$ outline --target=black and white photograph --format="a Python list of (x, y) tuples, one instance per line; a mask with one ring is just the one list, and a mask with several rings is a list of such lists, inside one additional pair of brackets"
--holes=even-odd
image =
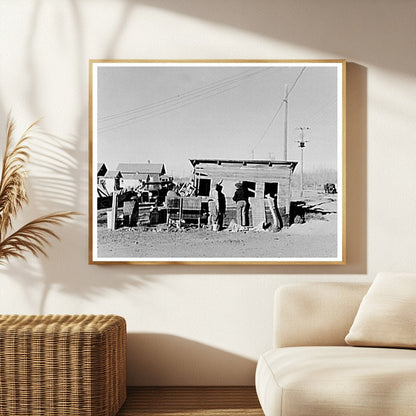
[(345, 260), (345, 60), (293, 61), (92, 61), (90, 65), (90, 263), (188, 263), (343, 264)]

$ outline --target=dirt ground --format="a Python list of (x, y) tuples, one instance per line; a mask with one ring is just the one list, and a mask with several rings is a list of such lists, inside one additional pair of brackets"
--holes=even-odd
[(126, 259), (187, 258), (256, 258), (260, 259), (303, 258), (335, 258), (337, 254), (337, 214), (333, 213), (310, 219), (304, 224), (295, 224), (278, 232), (268, 231), (242, 231), (234, 232), (226, 230), (216, 232), (205, 229), (192, 228), (167, 230), (160, 227), (145, 227), (123, 228), (113, 231), (100, 224), (97, 231), (98, 257), (122, 258)]

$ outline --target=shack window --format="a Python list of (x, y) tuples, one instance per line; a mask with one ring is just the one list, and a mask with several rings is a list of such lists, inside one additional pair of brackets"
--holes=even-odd
[(255, 182), (247, 181), (243, 181), (243, 185), (248, 191), (249, 197), (255, 197), (256, 184)]
[(269, 194), (270, 196), (274, 198), (277, 195), (278, 191), (278, 183), (273, 183), (265, 182), (264, 189), (264, 197)]
[(211, 179), (200, 178), (199, 180), (198, 195), (201, 196), (208, 196), (210, 195), (211, 183)]

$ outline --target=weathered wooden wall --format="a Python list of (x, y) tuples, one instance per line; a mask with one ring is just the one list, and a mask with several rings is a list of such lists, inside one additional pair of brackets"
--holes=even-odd
[(235, 183), (245, 181), (256, 182), (256, 197), (264, 197), (264, 186), (265, 182), (278, 182), (278, 202), (279, 208), (283, 208), (287, 213), (289, 210), (291, 189), (291, 177), (292, 173), (289, 166), (274, 165), (270, 166), (262, 164), (256, 165), (251, 164), (246, 166), (229, 163), (214, 164), (210, 163), (201, 163), (194, 167), (196, 175), (201, 174), (201, 178), (212, 179), (211, 186), (215, 186), (215, 183), (222, 181), (223, 191), (227, 197), (232, 197), (235, 191)]

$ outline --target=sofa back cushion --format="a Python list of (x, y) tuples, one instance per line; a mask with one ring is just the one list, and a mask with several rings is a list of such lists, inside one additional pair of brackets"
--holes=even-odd
[(363, 300), (348, 334), (345, 339), (349, 345), (358, 346), (389, 347), (416, 348), (416, 274), (380, 273), (376, 277)]
[(369, 287), (369, 283), (331, 283), (306, 283), (283, 286), (276, 290), (275, 294), (274, 311), (274, 347), (309, 346), (345, 346), (345, 337), (353, 321), (363, 297)]

